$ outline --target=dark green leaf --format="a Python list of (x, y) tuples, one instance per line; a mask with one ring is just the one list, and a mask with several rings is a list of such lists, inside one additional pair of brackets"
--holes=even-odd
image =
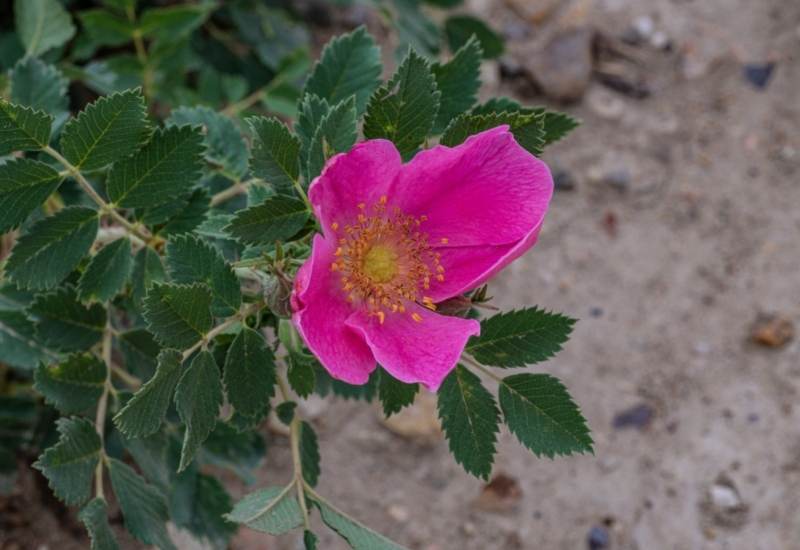
[(118, 334), (117, 338), (124, 360), (125, 367), (131, 372), (143, 379), (149, 379), (155, 372), (157, 364), (157, 357), (160, 351), (160, 347), (151, 333), (144, 329), (132, 329)]
[(122, 290), (130, 275), (132, 264), (132, 251), (130, 241), (126, 238), (121, 238), (107, 245), (94, 256), (79, 280), (78, 287), (78, 294), (81, 300), (86, 301), (95, 300), (99, 302), (105, 302), (110, 300)]
[(271, 9), (263, 3), (251, 4), (251, 9), (231, 9), (233, 21), (238, 28), (240, 37), (253, 48), (255, 54), (261, 62), (272, 70), (277, 72), (290, 63), (292, 58), (305, 50), (309, 41), (309, 35), (307, 29), (298, 22), (291, 19), (283, 10)]
[(296, 492), (291, 484), (288, 488), (271, 487), (259, 490), (249, 494), (237, 503), (230, 513), (226, 515), (227, 519), (236, 523), (244, 524), (252, 529), (274, 535), (280, 535), (298, 527), (302, 524), (303, 520), (299, 504), (296, 498)]
[(294, 129), (300, 141), (300, 146), (299, 153), (301, 165), (301, 172), (307, 181), (312, 181), (309, 177), (309, 168), (308, 163), (311, 146), (315, 133), (330, 110), (328, 102), (312, 94), (306, 94), (298, 107), (298, 113), (297, 120), (294, 125)]
[(37, 469), (48, 479), (49, 485), (57, 497), (70, 505), (80, 504), (89, 499), (95, 467), (100, 459), (101, 440), (92, 423), (84, 418), (60, 418), (57, 423), (57, 429), (60, 435), (57, 443), (45, 451), (33, 465)]
[(357, 136), (357, 117), (354, 96), (351, 96), (348, 100), (344, 100), (331, 108), (327, 114), (323, 117), (313, 137), (309, 148), (307, 166), (308, 171), (307, 182), (311, 182), (314, 178), (320, 174), (327, 160), (335, 154), (348, 151), (355, 143)]
[(378, 387), (378, 393), (386, 418), (396, 413), (413, 403), (419, 390), (418, 384), (408, 384), (400, 381), (393, 377), (385, 370), (381, 369)]
[(542, 119), (540, 115), (517, 112), (503, 112), (484, 115), (462, 114), (450, 123), (439, 143), (449, 146), (455, 146), (465, 141), (468, 136), (503, 125), (509, 125), (512, 133), (519, 144), (529, 152), (535, 155), (540, 155), (544, 144), (544, 131), (542, 127)]
[(272, 244), (279, 240), (285, 241), (295, 235), (299, 230), (303, 228), (309, 216), (309, 212), (304, 202), (294, 198), (283, 196), (274, 196), (259, 204), (237, 213), (225, 230), (234, 237), (243, 242), (253, 244)]
[(581, 124), (578, 120), (564, 113), (551, 111), (548, 110), (544, 112), (544, 119), (543, 123), (544, 129), (544, 146), (549, 145), (562, 139), (569, 133)]
[(22, 311), (12, 311), (0, 309), (0, 362), (10, 366), (22, 369), (34, 369), (40, 362), (49, 360), (47, 351), (42, 344), (36, 341), (34, 336), (35, 326)]
[(91, 408), (96, 404), (103, 392), (107, 376), (107, 367), (102, 361), (90, 354), (71, 355), (66, 361), (49, 368), (43, 363), (39, 365), (34, 374), (34, 387), (45, 399), (47, 403), (54, 406), (64, 413), (68, 414), (81, 412)]
[(286, 126), (275, 118), (257, 117), (252, 117), (247, 120), (254, 138), (252, 169), (255, 176), (262, 179), (276, 190), (282, 192), (291, 192), (299, 176), (299, 152), (300, 144), (298, 138), (292, 134)]
[(92, 9), (77, 13), (83, 28), (93, 43), (99, 46), (120, 46), (132, 42), (135, 30), (134, 26), (126, 16), (122, 15), (118, 15), (108, 10), (102, 9)]
[(67, 94), (67, 89), (69, 82), (55, 66), (49, 65), (34, 57), (20, 60), (11, 72), (11, 99), (14, 103), (27, 106), (37, 110), (42, 110), (52, 115), (57, 116), (68, 111), (69, 105)]
[(470, 339), (466, 349), (475, 359), (484, 364), (500, 367), (521, 367), (547, 360), (562, 349), (562, 345), (567, 341), (576, 321), (563, 315), (532, 307), (525, 309), (498, 314), (481, 322), (481, 335)]
[(320, 511), (323, 522), (345, 539), (354, 550), (406, 550), (406, 549), (367, 527), (324, 502), (315, 502)]
[(290, 425), (294, 418), (297, 403), (291, 401), (287, 401), (282, 403), (276, 407), (276, 414), (279, 420), (284, 424), (288, 426)]
[(303, 538), (305, 550), (317, 550), (318, 538), (313, 532), (306, 530), (304, 533)]
[(273, 352), (268, 348), (264, 339), (258, 332), (245, 327), (238, 334), (228, 350), (224, 372), (224, 382), (228, 400), (233, 406), (236, 411), (245, 416), (256, 416), (269, 406), (270, 397), (274, 396), (275, 372), (275, 366)]
[(57, 189), (62, 181), (62, 177), (56, 171), (46, 164), (34, 160), (23, 158), (17, 158), (0, 165), (0, 233), (6, 232), (17, 227)]
[(466, 471), (480, 478), (487, 479), (491, 472), (495, 451), (496, 437), (499, 430), (499, 411), (494, 398), (484, 387), (478, 377), (463, 367), (459, 365), (444, 381), (438, 392), (438, 412), (451, 452), (458, 463), (462, 465)]
[(146, 9), (142, 14), (139, 29), (143, 37), (154, 38), (167, 42), (175, 41), (189, 35), (193, 30), (202, 25), (216, 5), (211, 3), (205, 4), (188, 4)]
[(170, 485), (174, 472), (168, 461), (169, 436), (163, 431), (159, 431), (146, 437), (129, 439), (122, 436), (122, 441), (125, 448), (131, 455), (146, 479), (153, 483), (161, 490), (166, 492)]
[(302, 421), (300, 424), (300, 437), (299, 448), (301, 459), (303, 477), (306, 482), (313, 487), (317, 484), (320, 473), (320, 455), (317, 437), (312, 427), (308, 422)]
[(478, 115), (485, 115), (504, 112), (514, 112), (523, 111), (523, 108), (519, 102), (507, 97), (494, 97), (472, 109), (471, 114)]
[(557, 455), (567, 455), (575, 453), (593, 452), (593, 443), (584, 418), (561, 382), (550, 375), (524, 373), (506, 377), (500, 385), (499, 398), (505, 421), (512, 433), (529, 449), (538, 456), (544, 455), (551, 458)]
[(491, 59), (498, 57), (503, 53), (504, 49), (502, 38), (498, 35), (482, 21), (473, 17), (465, 15), (450, 16), (445, 23), (445, 32), (451, 51), (455, 51), (462, 47), (474, 34), (480, 43), (483, 53), (484, 58)]
[(447, 127), (449, 123), (459, 115), (469, 110), (475, 104), (480, 86), (480, 69), (482, 52), (479, 43), (475, 38), (471, 38), (459, 49), (451, 60), (443, 64), (434, 64), (432, 68), (440, 95), (440, 103), (432, 133), (441, 134)]
[(210, 307), (213, 299), (208, 287), (202, 284), (182, 285), (156, 283), (150, 288), (144, 301), (144, 316), (148, 324), (148, 328), (163, 345), (182, 349), (187, 348), (203, 338), (212, 327), (213, 321), (210, 311)]
[(79, 512), (78, 517), (84, 524), (89, 534), (91, 541), (90, 550), (118, 550), (119, 547), (108, 522), (108, 508), (105, 500), (101, 497), (97, 497), (85, 505), (83, 509)]
[(316, 383), (314, 365), (316, 362), (315, 358), (302, 356), (296, 353), (290, 353), (288, 357), (288, 367), (287, 376), (289, 383), (292, 388), (300, 397), (305, 398), (309, 396), (314, 390)]
[(166, 281), (166, 276), (160, 255), (150, 247), (144, 247), (135, 255), (132, 277), (132, 296), (136, 304), (140, 307), (150, 287), (155, 283), (160, 283)]
[(37, 150), (45, 147), (49, 144), (51, 128), (53, 117), (44, 112), (12, 104), (0, 98), (0, 155), (7, 155), (12, 152), (19, 151)]
[(410, 49), (408, 54), (393, 77), (388, 83), (377, 90), (370, 100), (366, 112), (363, 131), (366, 138), (385, 138), (393, 141), (403, 157), (408, 159), (422, 145), (433, 126), (439, 106), (440, 93), (437, 91), (435, 79), (428, 61)]
[(231, 498), (222, 483), (214, 477), (187, 470), (180, 476), (188, 476), (187, 498), (190, 500), (183, 505), (187, 512), (185, 521), (178, 521), (173, 516), (173, 520), (180, 526), (185, 527), (199, 538), (207, 540), (212, 548), (228, 548), (228, 542), (230, 538), (236, 531), (237, 525), (226, 520), (224, 516), (232, 507)]
[(36, 318), (36, 329), (38, 338), (50, 348), (65, 351), (78, 351), (90, 348), (101, 340), (105, 328), (107, 315), (104, 307), (98, 304), (94, 304), (88, 307), (80, 303), (73, 287), (64, 287), (47, 294), (38, 295), (28, 308), (28, 314)]
[(57, 0), (15, 0), (14, 8), (16, 29), (20, 39), (25, 48), (27, 56), (38, 56), (53, 48), (63, 45), (74, 36), (76, 29), (69, 14)]
[(196, 356), (183, 374), (177, 386), (175, 393), (175, 403), (179, 414), (186, 427), (180, 461), (179, 472), (184, 470), (192, 461), (196, 452), (214, 428), (218, 414), (223, 402), (223, 393), (219, 369), (212, 354), (206, 350)]
[(159, 232), (160, 235), (167, 236), (182, 235), (193, 231), (205, 221), (210, 209), (211, 198), (207, 190), (203, 188), (197, 188), (189, 195), (187, 203), (178, 213), (171, 217)]
[(244, 483), (249, 484), (255, 483), (254, 471), (263, 461), (266, 451), (264, 439), (259, 433), (254, 431), (240, 432), (235, 428), (225, 423), (217, 423), (216, 427), (205, 442), (201, 451), (201, 462), (230, 470), (240, 477)]

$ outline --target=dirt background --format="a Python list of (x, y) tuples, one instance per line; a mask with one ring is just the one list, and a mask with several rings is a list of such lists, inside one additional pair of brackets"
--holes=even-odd
[[(430, 397), (387, 427), (376, 410), (354, 402), (311, 403), (304, 407), (319, 431), (323, 461), (320, 492), (371, 527), (414, 549), (647, 550), (800, 550), (800, 339), (774, 347), (756, 344), (751, 337), (761, 315), (779, 314), (789, 327), (800, 319), (800, 3), (795, 0), (597, 0), (593, 1), (470, 0), (466, 9), (485, 17), (507, 36), (507, 53), (501, 60), (486, 62), (484, 96), (513, 95), (530, 104), (577, 96), (580, 100), (560, 107), (584, 120), (580, 129), (545, 154), (560, 184), (537, 247), (499, 276), (490, 288), (502, 309), (534, 303), (581, 318), (567, 348), (555, 359), (537, 368), (560, 376), (584, 410), (596, 442), (596, 455), (554, 460), (535, 459), (506, 432), (500, 436), (495, 473), (502, 477), (487, 489), (455, 464), (437, 430)], [(88, 548), (74, 519), (19, 504), (38, 542), (30, 548)], [(276, 485), (287, 478), (291, 467), (287, 441), (276, 438), (259, 483)], [(232, 549), (296, 549), (301, 541), (290, 536), (279, 540), (244, 530), (233, 540)], [(771, 77), (762, 87), (746, 77), (744, 66), (775, 62)], [(345, 548), (342, 543), (320, 526), (321, 549)], [(781, 338), (767, 327), (764, 338)], [(233, 484), (237, 497), (247, 489)]]

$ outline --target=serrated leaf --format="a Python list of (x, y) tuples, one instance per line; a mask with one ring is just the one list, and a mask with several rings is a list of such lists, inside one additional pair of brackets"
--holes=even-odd
[(485, 388), (477, 376), (459, 364), (444, 381), (438, 392), (438, 414), (451, 452), (457, 462), (463, 466), (466, 471), (480, 478), (489, 479), (494, 459), (496, 439), (499, 430), (500, 412), (493, 396)]
[(287, 426), (289, 426), (294, 418), (297, 405), (297, 403), (290, 401), (285, 401), (277, 406), (275, 410), (276, 415), (281, 422)]
[(105, 302), (110, 300), (122, 290), (130, 275), (132, 264), (132, 250), (130, 240), (125, 237), (112, 242), (100, 250), (91, 260), (78, 282), (78, 296), (83, 301), (92, 301)]
[(504, 50), (503, 39), (482, 21), (474, 17), (466, 15), (456, 15), (448, 18), (445, 23), (445, 32), (451, 51), (455, 51), (462, 47), (474, 35), (480, 43), (483, 53), (484, 59), (492, 59), (501, 55)]
[(204, 129), (205, 159), (214, 166), (221, 168), (222, 172), (233, 179), (243, 178), (248, 170), (248, 162), (249, 154), (243, 136), (231, 119), (207, 107), (180, 107), (172, 111), (169, 117), (165, 122), (168, 126), (195, 125), (201, 125)]
[(317, 436), (313, 428), (308, 422), (302, 421), (299, 428), (299, 447), (303, 477), (306, 482), (313, 487), (317, 484), (320, 474), (320, 456)]
[(471, 114), (478, 115), (484, 115), (503, 112), (513, 112), (522, 111), (523, 109), (520, 103), (508, 97), (495, 97), (488, 100), (484, 103), (477, 106), (472, 109)]
[(51, 49), (65, 44), (74, 36), (76, 29), (69, 14), (57, 0), (15, 0), (14, 9), (17, 34), (25, 48), (26, 56), (38, 56)]
[(158, 431), (146, 437), (136, 438), (127, 438), (122, 435), (122, 442), (125, 448), (130, 454), (146, 479), (157, 486), (162, 492), (168, 491), (174, 472), (168, 461), (169, 437), (164, 431)]
[(470, 136), (483, 131), (503, 125), (508, 125), (517, 142), (529, 152), (535, 155), (540, 155), (544, 144), (544, 133), (541, 116), (532, 113), (516, 112), (502, 112), (483, 115), (463, 114), (451, 122), (440, 140), (441, 145), (454, 146), (464, 142)]
[(218, 422), (216, 427), (205, 442), (201, 451), (202, 462), (232, 471), (241, 478), (244, 483), (249, 484), (255, 483), (254, 471), (263, 461), (266, 451), (266, 447), (263, 437), (257, 432), (251, 431), (241, 432), (231, 425)]
[(158, 366), (155, 375), (143, 385), (126, 404), (114, 418), (114, 423), (122, 433), (131, 438), (143, 437), (155, 433), (159, 429), (171, 402), (174, 391), (182, 374), (181, 368), (182, 358), (181, 354), (174, 350), (164, 350), (158, 356)]
[(524, 115), (535, 115), (541, 120), (542, 130), (542, 142), (540, 149), (562, 139), (581, 124), (578, 120), (564, 113), (548, 110), (542, 107), (530, 108), (522, 107), (518, 102), (506, 97), (491, 98), (485, 103), (473, 109), (471, 114), (478, 115), (491, 115), (497, 113), (520, 113)]
[(318, 544), (318, 538), (313, 532), (306, 530), (304, 532), (303, 539), (305, 550), (317, 550)]
[(160, 347), (151, 333), (144, 329), (133, 329), (117, 334), (117, 338), (124, 360), (125, 367), (131, 372), (143, 379), (149, 379), (155, 372), (157, 364), (157, 358), (160, 351)]
[(249, 4), (250, 9), (242, 9), (245, 5), (231, 10), (232, 19), (238, 30), (238, 36), (251, 46), (257, 58), (267, 67), (274, 72), (278, 72), (289, 64), (294, 56), (305, 53), (309, 40), (309, 33), (305, 26), (290, 17), (285, 11), (278, 9), (272, 9), (265, 3)]
[(284, 241), (290, 238), (303, 228), (309, 216), (308, 208), (304, 202), (294, 198), (283, 196), (274, 196), (259, 204), (237, 213), (225, 230), (235, 238), (245, 243), (254, 244), (272, 244), (279, 240)]
[(397, 544), (353, 519), (345, 515), (325, 502), (315, 501), (324, 523), (336, 532), (355, 550), (407, 550), (402, 546)]
[(358, 115), (362, 113), (371, 94), (379, 84), (382, 70), (380, 50), (372, 37), (362, 26), (352, 32), (333, 38), (324, 48), (319, 60), (314, 66), (304, 88), (303, 96), (313, 94), (333, 105), (347, 99), (352, 95), (356, 95), (356, 108)]
[(118, 15), (109, 10), (101, 9), (90, 9), (78, 13), (78, 17), (84, 30), (93, 43), (99, 46), (120, 46), (128, 43), (132, 41), (136, 29), (133, 23), (124, 15)]
[(17, 158), (0, 165), (0, 233), (4, 233), (21, 225), (33, 211), (47, 199), (51, 194), (57, 190), (63, 179), (56, 171), (46, 164), (26, 158)]
[(41, 343), (34, 339), (35, 326), (22, 311), (9, 311), (0, 309), (0, 362), (21, 369), (34, 369), (40, 362), (49, 360), (47, 351)]
[(69, 105), (67, 94), (67, 89), (69, 82), (56, 67), (45, 63), (33, 56), (22, 60), (16, 64), (11, 72), (11, 99), (14, 103), (27, 106), (34, 109), (44, 111), (52, 115), (57, 116), (68, 111)]
[(107, 187), (109, 198), (118, 206), (129, 208), (150, 207), (157, 206), (182, 195), (189, 191), (202, 174), (203, 162), (203, 136), (196, 127), (186, 126), (173, 126), (156, 130), (151, 140), (139, 151), (132, 156), (114, 164), (108, 176)]
[(53, 117), (44, 112), (13, 104), (0, 98), (0, 155), (7, 155), (15, 151), (37, 150), (45, 147), (49, 144), (51, 128)]
[(300, 141), (300, 146), (299, 153), (301, 165), (301, 172), (307, 181), (312, 181), (309, 177), (308, 164), (310, 148), (315, 134), (321, 123), (330, 110), (330, 106), (327, 101), (312, 94), (306, 94), (301, 102), (298, 106), (297, 120), (294, 124), (294, 129)]
[(97, 497), (92, 500), (83, 507), (77, 516), (85, 526), (89, 534), (91, 541), (90, 550), (119, 550), (118, 544), (108, 522), (108, 508), (105, 499), (101, 497)]
[(175, 403), (180, 417), (186, 426), (180, 461), (179, 472), (184, 470), (192, 461), (196, 452), (214, 428), (218, 414), (223, 402), (223, 394), (219, 368), (210, 352), (204, 350), (194, 358), (189, 366), (184, 372), (177, 386), (175, 393)]
[(148, 324), (148, 328), (163, 345), (183, 349), (187, 348), (203, 338), (212, 327), (213, 323), (210, 308), (213, 298), (207, 286), (202, 284), (182, 285), (163, 283), (156, 283), (150, 288), (144, 301), (144, 317)]
[(436, 86), (441, 95), (439, 107), (432, 130), (432, 134), (441, 134), (447, 127), (449, 123), (459, 115), (469, 110), (475, 104), (480, 86), (480, 70), (482, 53), (479, 42), (473, 37), (464, 44), (446, 64), (437, 63), (433, 65), (432, 70), (436, 80)]
[(168, 42), (177, 40), (187, 36), (204, 22), (216, 5), (208, 2), (208, 4), (188, 4), (146, 9), (142, 14), (139, 29), (143, 37), (154, 38)]
[(476, 360), (484, 364), (499, 367), (521, 367), (547, 360), (562, 349), (562, 345), (567, 341), (576, 321), (561, 314), (549, 312), (535, 307), (502, 313), (481, 321), (481, 336), (472, 337), (465, 348)]
[(166, 281), (166, 275), (160, 255), (150, 247), (144, 247), (135, 255), (132, 277), (132, 296), (136, 304), (140, 307), (149, 289), (155, 283), (160, 283)]
[(393, 377), (385, 370), (381, 369), (378, 387), (378, 395), (383, 407), (384, 414), (387, 418), (413, 403), (419, 390), (419, 384), (408, 384), (400, 381)]
[(299, 504), (296, 498), (296, 493), (291, 485), (285, 488), (271, 487), (259, 490), (247, 495), (235, 505), (232, 511), (226, 515), (227, 519), (236, 523), (244, 524), (252, 529), (274, 535), (280, 535), (298, 527), (302, 524), (303, 520)]
[(160, 236), (169, 236), (182, 235), (193, 231), (204, 222), (210, 209), (211, 198), (207, 190), (201, 187), (194, 190), (188, 198), (188, 201), (182, 209), (169, 219), (159, 232)]
[(277, 191), (290, 194), (299, 176), (300, 160), (299, 154), (300, 142), (283, 123), (274, 118), (260, 117), (252, 117), (247, 120), (254, 137), (252, 167), (253, 174), (264, 181)]
[(274, 395), (275, 373), (275, 366), (273, 353), (268, 347), (263, 337), (257, 332), (245, 326), (235, 338), (228, 350), (224, 372), (224, 383), (228, 400), (237, 412), (245, 416), (253, 417), (265, 410), (269, 406), (270, 398)]
[(166, 259), (171, 278), (174, 282), (188, 284), (198, 282), (206, 284), (211, 290), (214, 296), (212, 307), (215, 316), (230, 316), (237, 312), (241, 304), (241, 292), (239, 280), (222, 256), (212, 245), (193, 235), (184, 235), (171, 239), (167, 244)]
[(323, 118), (312, 139), (308, 153), (307, 168), (308, 172), (307, 184), (320, 174), (328, 159), (335, 154), (348, 151), (355, 143), (357, 136), (357, 117), (354, 96), (333, 106)]
[(544, 145), (546, 146), (556, 142), (564, 138), (569, 133), (581, 124), (578, 120), (564, 113), (546, 110), (544, 114), (543, 126), (544, 130)]
[(436, 58), (440, 50), (441, 32), (436, 23), (420, 8), (419, 0), (393, 0), (392, 4), (397, 14), (394, 21), (400, 43), (396, 52), (397, 58), (410, 47), (430, 58)]
[(500, 384), (499, 399), (506, 423), (511, 431), (519, 440), (525, 446), (538, 456), (544, 455), (551, 458), (557, 455), (566, 455), (576, 453), (593, 452), (593, 443), (584, 418), (561, 382), (550, 375), (523, 373), (504, 378)]
[(102, 339), (107, 317), (105, 308), (97, 303), (87, 307), (81, 304), (73, 287), (62, 287), (50, 293), (38, 295), (27, 309), (28, 314), (36, 319), (36, 329), (37, 337), (48, 347), (62, 351), (79, 351), (90, 348)]
[(186, 528), (200, 539), (204, 539), (209, 542), (211, 548), (228, 548), (228, 542), (230, 538), (236, 531), (237, 525), (226, 520), (224, 516), (232, 507), (231, 498), (223, 485), (217, 478), (187, 470), (179, 478), (186, 476), (186, 496), (189, 502), (181, 503), (186, 511), (186, 517), (179, 522), (173, 515), (173, 519), (178, 525)]
[(117, 459), (109, 458), (107, 464), (112, 486), (121, 510), (127, 530), (137, 539), (143, 543), (157, 546), (162, 550), (176, 550), (167, 532), (166, 523), (169, 519), (167, 505), (163, 495), (145, 481), (130, 467)]
[(85, 411), (96, 404), (103, 392), (107, 376), (107, 367), (101, 360), (90, 354), (81, 354), (71, 356), (65, 361), (49, 368), (44, 363), (40, 364), (34, 373), (34, 387), (44, 398), (47, 403), (54, 406), (64, 413), (69, 414)]
[(433, 126), (439, 106), (440, 95), (429, 62), (411, 50), (408, 54), (391, 80), (377, 91), (370, 99), (365, 116), (363, 132), (367, 139), (382, 138), (392, 140), (404, 158), (409, 158), (422, 145)]
[(32, 466), (37, 469), (47, 478), (50, 487), (58, 498), (70, 505), (79, 504), (88, 500), (91, 492), (92, 480), (95, 468), (100, 458), (101, 440), (92, 423), (84, 418), (60, 418), (56, 425), (59, 435), (59, 441), (45, 451)]
[(288, 363), (287, 378), (290, 385), (295, 392), (301, 397), (306, 398), (314, 391), (316, 383), (314, 365), (317, 361), (312, 357), (307, 358), (295, 353), (290, 353), (288, 357)]
[(146, 116), (145, 102), (140, 90), (136, 89), (102, 97), (84, 109), (81, 113), (66, 124), (61, 137), (60, 144), (63, 156), (73, 165), (87, 171), (102, 168), (127, 156), (138, 149), (148, 136), (150, 131)]

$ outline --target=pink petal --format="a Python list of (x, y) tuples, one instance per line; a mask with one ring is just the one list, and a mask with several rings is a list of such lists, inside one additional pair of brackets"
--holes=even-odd
[(472, 136), (457, 147), (438, 146), (421, 152), (405, 165), (388, 196), (390, 205), (396, 204), (407, 214), (417, 216), (426, 215), (428, 219), (423, 225), (423, 230), (429, 234), (431, 243), (441, 243), (444, 238), (449, 246), (496, 245), (512, 243), (524, 238), (541, 223), (553, 192), (553, 181), (548, 167), (518, 144), (507, 126), (501, 126)]
[(399, 153), (391, 141), (378, 139), (361, 142), (348, 152), (334, 156), (328, 162), (321, 175), (314, 180), (309, 189), (309, 198), (327, 236), (331, 235), (330, 227), (333, 222), (338, 222), (341, 226), (350, 222), (359, 214), (358, 203), (371, 205), (378, 202), (382, 196), (387, 194), (401, 167), (402, 161)]
[[(445, 378), (457, 364), (466, 343), (470, 336), (480, 334), (480, 324), (474, 320), (440, 315), (420, 306), (410, 305), (405, 313), (395, 313), (386, 315), (384, 324), (379, 323), (378, 318), (363, 311), (356, 312), (347, 320), (347, 324), (360, 332), (366, 340), (376, 359), (392, 376), (406, 383), (421, 383), (434, 393)], [(414, 321), (410, 314), (418, 313), (422, 318), (421, 322)]]
[(352, 384), (365, 384), (370, 374), (376, 367), (376, 361), (360, 333), (348, 327), (344, 321), (353, 313), (353, 308), (338, 285), (335, 272), (330, 270), (334, 249), (321, 235), (315, 235), (311, 256), (299, 271), (295, 281), (295, 291), (292, 302), (295, 309), (293, 322), (308, 347), (333, 377)]

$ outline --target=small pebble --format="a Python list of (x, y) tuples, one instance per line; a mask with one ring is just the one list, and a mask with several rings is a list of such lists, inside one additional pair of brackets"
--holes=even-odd
[(610, 543), (610, 538), (607, 528), (600, 526), (593, 526), (589, 531), (587, 538), (587, 546), (589, 550), (603, 550), (608, 548)]
[(629, 189), (632, 177), (630, 171), (626, 168), (621, 168), (612, 170), (606, 173), (604, 177), (604, 180), (606, 184), (620, 192), (625, 192)]
[(556, 191), (574, 191), (576, 187), (576, 183), (574, 178), (570, 172), (563, 170), (556, 170), (553, 175), (554, 186)]
[(668, 36), (664, 31), (659, 30), (655, 32), (652, 36), (650, 40), (650, 44), (655, 48), (659, 50), (663, 50), (667, 51), (672, 48), (671, 41)]
[(765, 63), (753, 63), (744, 65), (743, 70), (744, 78), (757, 89), (764, 89), (768, 84), (773, 74), (776, 64), (773, 62), (767, 62)]
[(638, 16), (634, 21), (632, 27), (642, 39), (648, 39), (652, 35), (655, 30), (655, 24), (652, 17), (648, 16)]
[(589, 313), (591, 317), (596, 318), (602, 317), (604, 313), (604, 311), (601, 307), (595, 306), (594, 306), (590, 308)]
[(625, 429), (629, 428), (644, 429), (650, 424), (655, 415), (654, 409), (649, 405), (645, 403), (640, 403), (617, 414), (614, 418), (612, 424), (615, 429)]
[(751, 336), (752, 340), (756, 343), (764, 347), (777, 348), (783, 347), (787, 344), (794, 338), (795, 330), (794, 323), (788, 317), (778, 314), (759, 314), (753, 326)]

